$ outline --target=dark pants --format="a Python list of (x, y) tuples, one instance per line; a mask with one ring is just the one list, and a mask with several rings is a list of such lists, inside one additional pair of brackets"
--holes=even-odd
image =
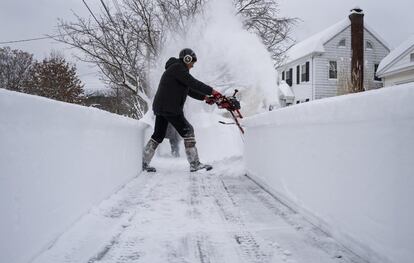
[(194, 130), (192, 126), (186, 119), (184, 115), (164, 116), (158, 115), (156, 116), (154, 132), (151, 137), (153, 139), (159, 143), (161, 143), (163, 140), (165, 138), (168, 124), (169, 122), (175, 128), (180, 135), (181, 137), (185, 138), (194, 137)]

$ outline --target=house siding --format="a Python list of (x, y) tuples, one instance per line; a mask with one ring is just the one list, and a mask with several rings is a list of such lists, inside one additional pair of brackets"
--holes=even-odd
[[(316, 72), (315, 83), (315, 99), (330, 97), (338, 95), (338, 88), (344, 80), (344, 73), (348, 74), (348, 79), (350, 76), (352, 51), (351, 50), (351, 27), (349, 26), (329, 41), (324, 45), (325, 53), (316, 59), (316, 64), (315, 68)], [(368, 49), (364, 48), (364, 58), (365, 62), (364, 69), (364, 85), (366, 90), (374, 89), (382, 87), (382, 81), (374, 81), (374, 76), (375, 64), (379, 64), (381, 61), (389, 52), (388, 48), (377, 39), (372, 33), (365, 29), (364, 32), (364, 44), (368, 41), (373, 45), (373, 49)], [(338, 67), (338, 80), (329, 79), (329, 61), (332, 60), (337, 61)], [(339, 42), (344, 38), (346, 42), (346, 47), (338, 47)]]
[[(295, 102), (305, 102), (307, 99), (312, 100), (335, 96), (339, 95), (338, 86), (343, 86), (347, 79), (350, 79), (352, 50), (351, 52), (351, 26), (348, 26), (327, 42), (324, 45), (325, 52), (321, 54), (312, 54), (282, 66), (278, 68), (279, 76), (281, 76), (283, 71), (293, 70), (293, 78), (292, 89), (295, 95)], [(375, 64), (379, 64), (384, 57), (388, 55), (389, 49), (373, 35), (370, 31), (364, 28), (364, 46), (368, 40), (372, 44), (373, 48), (369, 49), (364, 48), (364, 58), (365, 62), (364, 69), (364, 85), (366, 90), (378, 88), (383, 86), (383, 81), (374, 81)], [(297, 84), (296, 79), (297, 69), (297, 65), (302, 65), (307, 62), (310, 62), (309, 82), (301, 82)], [(329, 79), (329, 61), (336, 61), (338, 73), (337, 79)], [(339, 47), (339, 42), (345, 38), (345, 47)]]
[(365, 64), (364, 83), (366, 90), (374, 89), (382, 87), (383, 85), (382, 81), (375, 81), (374, 78), (375, 70), (374, 65), (379, 63), (389, 54), (390, 50), (382, 43), (370, 32), (365, 28), (364, 34), (365, 42), (369, 41), (374, 45), (372, 50), (365, 48), (364, 52), (365, 60)]
[[(338, 34), (324, 45), (325, 51), (321, 56), (315, 58), (315, 99), (319, 99), (338, 95), (338, 81), (341, 77), (340, 74), (344, 67), (350, 70), (351, 64), (351, 27), (349, 26)], [(338, 79), (329, 79), (329, 60), (337, 61), (338, 69)], [(343, 39), (345, 39), (346, 45), (345, 47), (338, 47), (339, 42)]]
[[(312, 59), (311, 55), (292, 62), (281, 67), (277, 69), (279, 78), (277, 83), (280, 83), (283, 70), (284, 72), (289, 71), (292, 67), (293, 73), (293, 79), (291, 87), (295, 95), (295, 99), (294, 103), (300, 102), (304, 102), (307, 100), (314, 100), (313, 96), (312, 85), (313, 78), (312, 71), (313, 73)], [(302, 82), (301, 74), (302, 74), (301, 70), (301, 66), (307, 62), (309, 62), (309, 80), (307, 83), (306, 81)], [(301, 80), (299, 84), (297, 84), (296, 80), (297, 68), (298, 64), (300, 67), (300, 80)]]
[(387, 87), (402, 84), (410, 82), (414, 82), (414, 68), (413, 70), (409, 70), (395, 74), (385, 77), (384, 78), (384, 86)]

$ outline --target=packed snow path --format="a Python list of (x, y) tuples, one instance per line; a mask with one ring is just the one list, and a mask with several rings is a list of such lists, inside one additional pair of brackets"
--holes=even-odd
[(214, 170), (207, 172), (190, 173), (185, 161), (181, 159), (158, 159), (153, 163), (158, 169), (157, 173), (143, 173), (110, 198), (92, 210), (52, 244), (50, 248), (36, 258), (34, 262), (130, 263), (134, 262), (159, 263), (200, 263), (281, 262), (315, 263), (340, 262), (364, 262), (347, 250), (295, 212), (288, 208), (246, 176), (243, 171), (242, 162), (238, 157), (214, 163)]

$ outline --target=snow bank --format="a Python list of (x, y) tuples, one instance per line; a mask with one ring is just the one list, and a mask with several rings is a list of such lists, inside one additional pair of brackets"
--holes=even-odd
[(35, 96), (27, 95), (0, 89), (0, 210), (2, 215), (0, 221), (0, 262), (29, 262), (41, 251), (45, 249), (63, 232), (93, 206), (109, 196), (137, 174), (140, 170), (143, 139), (143, 125), (134, 120), (122, 117), (96, 109), (58, 102)]
[(285, 108), (253, 117), (244, 122), (246, 126), (245, 151), (246, 168), (251, 176), (261, 183), (286, 203), (307, 215), (310, 220), (332, 234), (347, 247), (371, 262), (388, 262), (409, 263), (414, 257), (414, 213), (412, 201), (414, 200), (414, 104), (414, 84), (408, 84), (389, 88), (316, 101)]

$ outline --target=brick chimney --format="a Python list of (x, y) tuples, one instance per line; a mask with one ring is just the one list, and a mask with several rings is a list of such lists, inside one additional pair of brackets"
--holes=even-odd
[(364, 91), (364, 14), (362, 9), (358, 8), (355, 8), (351, 10), (349, 18), (351, 22), (351, 49), (352, 53), (351, 68), (351, 74), (352, 88), (354, 92)]

